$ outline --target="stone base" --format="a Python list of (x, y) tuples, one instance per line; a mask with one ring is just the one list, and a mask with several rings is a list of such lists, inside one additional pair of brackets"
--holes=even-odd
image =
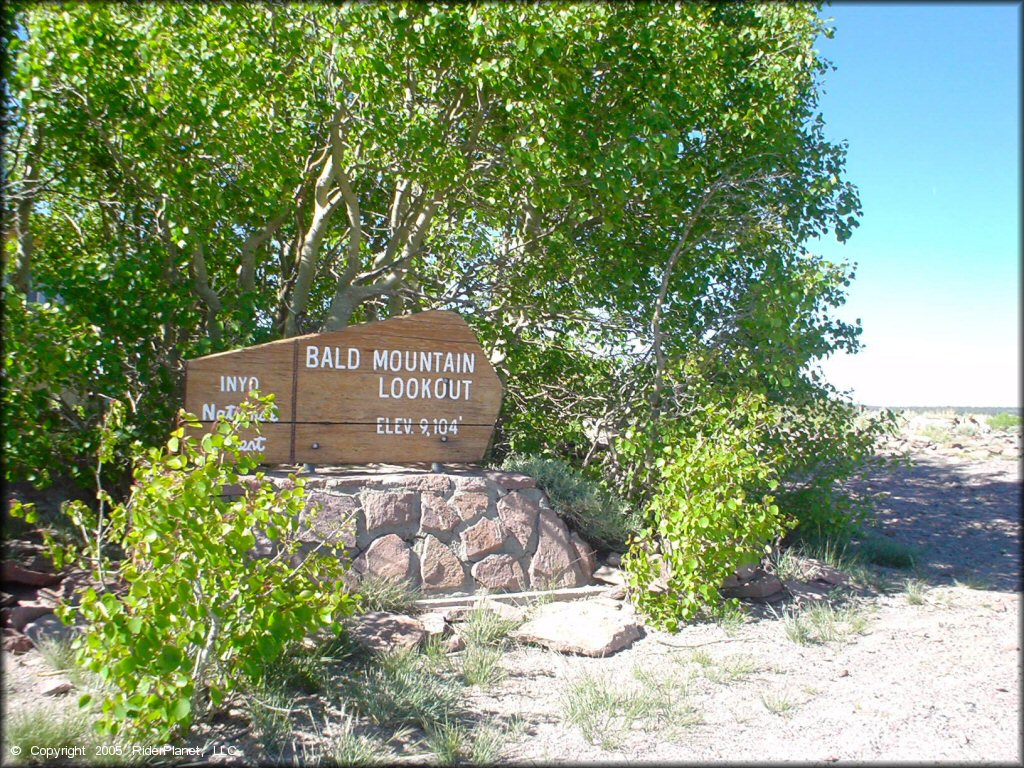
[[(479, 591), (508, 592), (575, 587), (590, 585), (596, 558), (593, 549), (568, 529), (530, 476), (472, 468), (443, 473), (395, 468), (321, 468), (304, 475), (308, 504), (303, 514), (304, 536), (312, 543), (324, 542), (350, 556), (355, 573), (406, 579), (426, 594), (467, 594)], [(283, 488), (292, 484), (284, 472), (267, 472), (267, 479)]]

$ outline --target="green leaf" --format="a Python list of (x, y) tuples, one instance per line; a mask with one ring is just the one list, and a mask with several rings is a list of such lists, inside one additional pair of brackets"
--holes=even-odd
[(180, 698), (175, 701), (171, 710), (171, 719), (178, 722), (183, 721), (188, 718), (191, 712), (191, 702), (186, 698)]

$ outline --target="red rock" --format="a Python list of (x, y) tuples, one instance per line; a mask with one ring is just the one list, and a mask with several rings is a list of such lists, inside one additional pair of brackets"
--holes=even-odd
[(499, 550), (503, 545), (505, 533), (498, 521), (488, 518), (484, 518), (462, 532), (460, 536), (467, 560), (476, 560), (486, 555)]
[(577, 564), (580, 568), (585, 581), (589, 581), (596, 567), (596, 553), (592, 547), (588, 544), (576, 533), (572, 531), (571, 539), (578, 556)]
[(450, 507), (455, 510), (461, 520), (468, 521), (486, 514), (490, 506), (490, 497), (485, 493), (470, 493), (460, 492), (455, 494), (449, 502)]
[(407, 579), (412, 577), (413, 553), (408, 544), (395, 534), (388, 534), (374, 540), (363, 554), (358, 557), (354, 564), (355, 569), (360, 572), (384, 578)]
[(387, 478), (383, 485), (388, 488), (398, 488), (445, 495), (453, 490), (453, 482), (447, 475), (432, 473), (423, 475), (404, 475), (392, 478)]
[(308, 537), (334, 545), (340, 544), (346, 547), (354, 547), (356, 543), (357, 519), (360, 508), (359, 499), (355, 496), (314, 491), (308, 494), (303, 523), (309, 527)]
[(429, 535), (425, 537), (423, 552), (420, 559), (420, 564), (423, 591), (447, 591), (459, 589), (465, 581), (465, 574), (462, 564), (450, 547), (433, 536)]
[(53, 612), (53, 606), (36, 603), (21, 603), (18, 605), (4, 610), (6, 621), (5, 623), (20, 632), (24, 630), (25, 626), (39, 617)]
[(527, 475), (517, 473), (497, 472), (490, 473), (490, 478), (503, 488), (510, 491), (521, 489), (531, 489), (536, 487), (536, 483), (535, 479)]
[(469, 476), (453, 476), (455, 487), (459, 492), (475, 493), (486, 492), (488, 489), (488, 484), (485, 478), (471, 475)]
[(420, 522), (421, 530), (439, 533), (448, 533), (460, 523), (461, 519), (443, 498), (433, 493), (426, 492), (421, 495), (421, 517)]
[(443, 614), (438, 612), (428, 612), (417, 617), (428, 636), (445, 636), (451, 632), (451, 628)]
[(360, 644), (374, 652), (383, 653), (398, 649), (409, 649), (417, 647), (428, 634), (420, 622), (410, 616), (385, 612), (370, 612), (354, 618), (351, 622), (350, 633)]
[(416, 502), (417, 494), (411, 491), (393, 492), (366, 490), (361, 494), (366, 521), (367, 530), (371, 532), (383, 528), (414, 526), (418, 525), (418, 512)]
[(616, 608), (591, 601), (575, 601), (542, 605), (533, 618), (511, 633), (514, 639), (542, 646), (561, 652), (597, 657), (608, 656), (629, 645), (641, 636), (640, 630), (635, 622)]
[(60, 575), (24, 568), (15, 563), (5, 561), (0, 566), (0, 581), (7, 583), (11, 582), (40, 587), (50, 586), (60, 582), (62, 578)]
[(603, 583), (615, 585), (625, 585), (626, 581), (621, 569), (607, 565), (603, 565), (593, 571), (592, 578)]
[(23, 654), (30, 650), (34, 647), (30, 638), (25, 635), (9, 629), (5, 629), (2, 644), (3, 650), (16, 654)]
[(518, 591), (525, 588), (526, 581), (525, 574), (521, 565), (516, 558), (506, 554), (493, 554), (474, 564), (471, 570), (473, 578), (481, 585), (487, 588)]
[(454, 632), (444, 640), (442, 646), (446, 653), (453, 653), (465, 649), (465, 643), (461, 635), (456, 632)]
[(525, 550), (535, 529), (540, 508), (537, 502), (516, 491), (512, 491), (497, 501), (497, 507), (498, 517), (504, 527), (519, 544)]
[(531, 560), (528, 573), (532, 589), (546, 589), (581, 586), (585, 580), (575, 562), (578, 556), (564, 524), (552, 510), (542, 509), (539, 515), (537, 549)]
[(784, 593), (783, 584), (778, 578), (770, 574), (760, 572), (752, 579), (736, 587), (723, 588), (721, 592), (723, 596), (745, 599), (773, 601), (775, 599), (781, 599)]

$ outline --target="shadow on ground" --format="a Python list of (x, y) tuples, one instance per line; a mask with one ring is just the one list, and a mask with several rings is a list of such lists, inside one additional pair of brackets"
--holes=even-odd
[(1021, 592), (1021, 486), (1019, 468), (1011, 462), (966, 463), (939, 456), (915, 455), (910, 467), (891, 467), (875, 471), (856, 484), (856, 490), (869, 493), (883, 491), (889, 494), (878, 503), (878, 530), (897, 542), (917, 548), (922, 555), (917, 569), (920, 577), (937, 584), (951, 584), (954, 580), (972, 587), (1000, 591)]

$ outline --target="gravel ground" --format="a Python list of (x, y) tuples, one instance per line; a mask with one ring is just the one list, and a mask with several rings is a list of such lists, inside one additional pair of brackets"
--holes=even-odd
[[(839, 637), (803, 646), (787, 636), (786, 605), (759, 607), (741, 625), (695, 624), (674, 635), (649, 630), (629, 648), (604, 660), (567, 656), (536, 648), (519, 647), (503, 656), (504, 681), (488, 690), (470, 693), (468, 705), (476, 717), (510, 726), (500, 761), (513, 764), (658, 762), (662, 764), (704, 762), (933, 762), (1021, 764), (1020, 545), (1020, 465), (999, 446), (919, 444), (910, 439), (901, 445), (913, 454), (913, 466), (887, 469), (860, 480), (859, 489), (889, 493), (881, 508), (880, 527), (885, 536), (920, 549), (923, 557), (915, 572), (875, 569), (898, 588), (882, 593), (852, 595), (837, 604)], [(37, 652), (4, 655), (4, 714), (38, 702), (54, 679)], [(590, 738), (568, 716), (573, 691), (619, 696), (619, 705), (597, 709)], [(235, 732), (219, 746), (244, 745), (246, 755), (254, 755), (252, 742)], [(648, 707), (634, 718), (625, 717), (627, 697)], [(53, 708), (74, 707), (73, 695), (50, 700)]]

